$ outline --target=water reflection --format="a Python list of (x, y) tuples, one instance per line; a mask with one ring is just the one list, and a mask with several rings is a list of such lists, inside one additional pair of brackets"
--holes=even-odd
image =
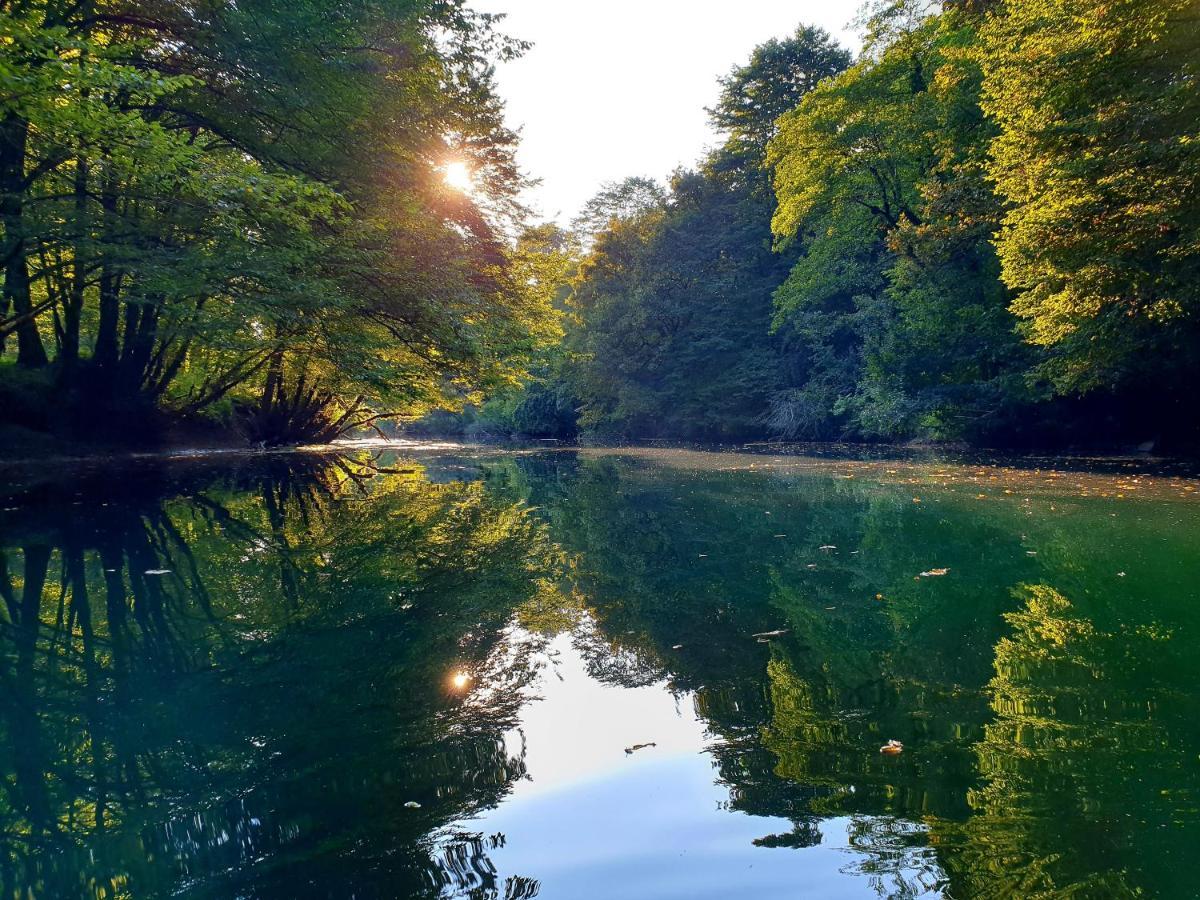
[[(788, 819), (793, 827), (757, 838), (763, 847), (804, 848), (830, 838), (821, 824), (850, 815), (849, 845), (863, 856), (846, 873), (865, 877), (879, 896), (1035, 896), (1081, 892), (1087, 896), (1190, 895), (1186, 863), (1197, 838), (1198, 734), (1197, 662), (1189, 647), (1198, 635), (1196, 508), (1181, 501), (1193, 485), (1140, 479), (1142, 490), (1161, 488), (1160, 499), (1125, 507), (1098, 479), (1063, 490), (990, 487), (998, 502), (980, 502), (976, 471), (941, 467), (868, 480), (840, 470), (753, 472), (745, 465), (697, 472), (669, 457), (649, 463), (605, 455), (563, 463), (572, 475), (532, 480), (536, 501), (554, 509), (557, 537), (580, 557), (577, 576), (610, 644), (594, 674), (634, 684), (661, 676), (672, 690), (694, 691), (695, 708), (719, 740), (712, 749), (733, 810)], [(889, 738), (904, 742), (904, 754), (885, 757), (877, 749)], [(544, 482), (570, 485), (557, 500), (537, 494)], [(764, 646), (747, 639), (756, 632), (788, 630)], [(934, 567), (950, 569), (943, 578), (918, 577)], [(922, 475), (919, 504), (909, 479)]]
[[(1172, 478), (1155, 499), (1119, 507), (1095, 484), (1014, 492), (971, 467), (886, 468), (753, 468), (673, 456), (549, 453), (475, 455), (444, 450), (429, 454), (276, 455), (136, 464), (20, 478), (0, 499), (0, 896), (383, 896), (499, 898), (722, 896), (1186, 896), (1186, 862), (1200, 834), (1200, 704), (1197, 700), (1197, 517), (1188, 483)], [(902, 741), (902, 755), (880, 754), (886, 740)]]
[[(507, 627), (519, 606), (540, 603), (559, 577), (564, 558), (522, 504), (492, 502), (481, 483), (430, 484), (415, 467), (382, 475), (347, 461), (311, 458), (299, 468), (279, 463), (167, 473), (143, 466), (98, 481), (39, 484), (9, 501), (3, 524), (0, 588), (4, 598), (0, 740), (6, 791), (0, 797), (3, 897), (33, 890), (47, 895), (150, 896), (182, 887), (203, 895), (291, 896), (299, 885), (332, 881), (436, 897), (445, 887), (485, 886), (486, 844), (458, 842), (451, 857), (428, 838), (437, 828), (498, 802), (526, 770), (501, 737), (513, 725), (534, 670), (535, 639)], [(470, 702), (443, 688), (444, 665), (456, 659), (492, 687), (485, 702)]]

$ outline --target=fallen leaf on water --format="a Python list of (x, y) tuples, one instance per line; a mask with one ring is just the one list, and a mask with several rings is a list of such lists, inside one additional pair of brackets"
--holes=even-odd
[(888, 742), (880, 748), (880, 753), (887, 755), (897, 755), (903, 752), (903, 745), (901, 742), (894, 740), (888, 740)]
[(949, 571), (949, 568), (936, 568), (921, 572), (919, 577), (937, 577), (946, 575)]

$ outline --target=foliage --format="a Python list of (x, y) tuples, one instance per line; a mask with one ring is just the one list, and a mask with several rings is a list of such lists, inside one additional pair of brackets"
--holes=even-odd
[[(514, 198), (523, 182), (513, 162), (514, 135), (504, 127), (488, 59), (515, 55), (523, 46), (495, 34), (494, 17), (473, 13), (460, 2), (339, 4), (318, 0), (289, 5), (214, 1), (197, 17), (189, 4), (40, 0), (0, 8), (0, 189), (3, 193), (4, 281), (0, 333), (14, 332), (18, 363), (29, 369), (52, 365), (66, 409), (79, 411), (80, 427), (124, 426), (121, 412), (165, 408), (186, 417), (232, 403), (249, 437), (267, 442), (327, 437), (385, 414), (424, 408), (511, 383), (536, 348), (555, 339), (554, 312), (527, 282), (511, 233), (525, 215)], [(470, 165), (476, 187), (467, 194), (444, 183), (440, 168), (454, 158)]]
[[(858, 60), (815, 27), (763, 44), (722, 80), (710, 117), (722, 144), (665, 184), (640, 176), (605, 185), (566, 232), (530, 224), (491, 66), (525, 49), (461, 0), (302, 0), (285, 8), (271, 1), (34, 0), (0, 4), (0, 369), (7, 403), (1, 424), (82, 437), (144, 433), (182, 421), (213, 420), (262, 445), (322, 440), (398, 417), (475, 434), (729, 440), (751, 437), (961, 440), (1018, 444), (1065, 434), (1137, 443), (1156, 435), (1194, 441), (1200, 427), (1200, 294), (1199, 32), (1192, 0), (881, 0), (868, 8)], [(447, 183), (449, 166), (470, 172), (469, 190)]]
[[(609, 188), (596, 199), (587, 221), (596, 233), (574, 291), (579, 321), (566, 340), (581, 355), (572, 382), (585, 431), (607, 436), (726, 439), (766, 434), (784, 438), (931, 439), (1017, 444), (1062, 439), (1141, 441), (1155, 433), (1190, 442), (1196, 430), (1197, 245), (1196, 61), (1200, 56), (1193, 2), (1010, 0), (1004, 2), (884, 0), (868, 10), (863, 51), (855, 64), (821, 32), (802, 28), (789, 40), (767, 42), (724, 80), (712, 118), (728, 139), (693, 172), (677, 172), (667, 195), (656, 200), (643, 178)], [(768, 218), (775, 236), (775, 258), (764, 252)]]
[(667, 201), (667, 195), (662, 186), (652, 179), (638, 176), (631, 176), (619, 182), (605, 184), (584, 206), (571, 225), (577, 233), (587, 236), (598, 234), (617, 222), (635, 218), (662, 206)]
[(990, 241), (1000, 210), (983, 171), (994, 128), (983, 116), (979, 100), (981, 76), (970, 52), (976, 43), (976, 16), (948, 10), (940, 15), (913, 18), (898, 32), (894, 18), (876, 22), (875, 33), (889, 33), (889, 43), (874, 46), (850, 71), (824, 83), (781, 121), (780, 133), (771, 146), (780, 203), (773, 225), (783, 241), (803, 244), (803, 256), (777, 295), (777, 325), (794, 328), (806, 339), (811, 361), (808, 384), (797, 400), (805, 412), (792, 415), (811, 434), (828, 435), (831, 423), (841, 432), (881, 436), (983, 437), (1010, 423), (1013, 408), (1028, 402), (1025, 377), (1030, 357), (1019, 342)]
[(1071, 0), (1024, 0), (1008, 4), (983, 27), (980, 57), (985, 71), (984, 108), (999, 126), (988, 171), (1008, 205), (997, 243), (1006, 284), (1019, 291), (1014, 306), (1031, 341), (1053, 350), (1045, 369), (1061, 391), (1084, 391), (1133, 381), (1187, 385), (1198, 373), (1195, 345), (1200, 314), (1200, 50), (1195, 3), (1190, 0), (1122, 0), (1104, 4)]
[(721, 92), (716, 106), (708, 110), (713, 126), (728, 135), (726, 143), (715, 155), (712, 165), (721, 170), (733, 168), (760, 169), (769, 141), (776, 133), (778, 119), (790, 110), (824, 78), (849, 66), (852, 61), (851, 55), (832, 41), (827, 33), (818, 28), (802, 25), (785, 40), (773, 39), (755, 47), (747, 64), (736, 67), (721, 80)]
[(574, 357), (562, 341), (564, 320), (569, 323), (571, 315), (567, 302), (568, 284), (578, 267), (579, 249), (574, 236), (551, 224), (527, 229), (516, 243), (512, 259), (512, 277), (521, 284), (531, 310), (530, 321), (539, 321), (539, 328), (530, 332), (534, 340), (527, 355), (526, 371), (490, 392), (474, 390), (465, 395), (465, 404), (459, 411), (435, 410), (404, 426), (408, 434), (463, 434), (478, 438), (509, 437), (574, 438), (576, 434), (577, 404), (567, 379)]
[[(597, 436), (734, 439), (761, 432), (769, 412), (769, 398), (789, 381), (786, 341), (768, 336), (772, 292), (785, 275), (790, 259), (772, 254), (769, 227), (773, 201), (763, 159), (776, 118), (822, 79), (848, 65), (849, 57), (820, 29), (800, 28), (793, 36), (758, 47), (748, 65), (736, 68), (722, 83), (722, 96), (710, 114), (715, 126), (728, 134), (725, 143), (704, 160), (698, 171), (677, 171), (667, 194), (654, 203), (623, 204), (595, 239), (570, 299), (579, 322), (567, 341), (580, 357), (572, 381), (580, 403), (580, 427)], [(588, 209), (613, 207), (609, 191), (599, 195)], [(635, 192), (641, 182), (627, 182), (620, 194)]]

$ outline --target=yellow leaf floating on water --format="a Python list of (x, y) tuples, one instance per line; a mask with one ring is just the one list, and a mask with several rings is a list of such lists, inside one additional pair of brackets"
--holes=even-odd
[(881, 753), (887, 755), (897, 755), (903, 752), (903, 744), (900, 742), (893, 739), (889, 741), (879, 749)]
[(929, 570), (921, 572), (919, 577), (937, 577), (946, 575), (950, 571), (949, 568), (934, 568)]

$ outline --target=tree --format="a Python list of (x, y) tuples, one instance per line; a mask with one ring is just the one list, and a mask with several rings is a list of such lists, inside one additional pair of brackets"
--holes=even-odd
[(596, 433), (633, 437), (732, 439), (762, 432), (768, 413), (768, 399), (788, 377), (785, 342), (770, 336), (771, 294), (786, 274), (792, 260), (772, 252), (769, 225), (774, 203), (764, 156), (778, 114), (792, 107), (806, 91), (846, 66), (850, 57), (821, 29), (800, 27), (792, 37), (758, 47), (747, 65), (736, 68), (722, 83), (721, 97), (710, 113), (714, 125), (728, 134), (725, 143), (693, 171), (677, 171), (666, 195), (653, 196), (640, 180), (628, 180), (620, 191), (606, 189), (587, 208), (589, 221), (610, 226), (598, 235), (577, 281), (573, 300), (580, 324), (570, 339), (581, 354), (576, 389), (581, 402), (581, 426)]
[(711, 164), (719, 169), (743, 166), (762, 169), (768, 143), (776, 133), (779, 118), (796, 107), (802, 98), (817, 86), (821, 80), (836, 74), (849, 66), (852, 61), (851, 54), (835, 42), (825, 30), (816, 27), (800, 25), (792, 36), (782, 40), (772, 39), (754, 48), (748, 63), (734, 68), (721, 82), (721, 92), (717, 104), (708, 111), (712, 125), (729, 136)]
[[(3, 10), (5, 53), (0, 69), (0, 171), (5, 271), (0, 333), (16, 332), (20, 366), (50, 369), (56, 408), (83, 431), (142, 428), (161, 411), (182, 418), (215, 411), (239, 424), (250, 438), (271, 443), (321, 439), (387, 414), (451, 402), (464, 391), (509, 383), (553, 330), (554, 313), (516, 274), (512, 235), (525, 215), (515, 196), (523, 183), (493, 85), (491, 60), (519, 53), (523, 46), (495, 33), (495, 17), (471, 12), (460, 2), (342, 4), (312, 0), (283, 9), (272, 3), (208, 2), (202, 15), (174, 0), (152, 2), (38, 0)], [(439, 170), (451, 158), (470, 166), (475, 188), (468, 194), (446, 184)]]
[(1030, 340), (1052, 350), (1046, 371), (1059, 391), (1078, 392), (1135, 384), (1158, 393), (1174, 382), (1191, 394), (1199, 360), (1195, 352), (1200, 312), (1200, 146), (1195, 130), (1200, 114), (1200, 30), (1192, 0), (1118, 0), (1109, 4), (1079, 0), (1014, 0), (988, 18), (981, 34), (985, 109), (999, 127), (988, 172), (1009, 205), (998, 241), (1004, 281), (1019, 293), (1013, 305)]
[(784, 433), (823, 437), (843, 435), (977, 437), (1008, 423), (1008, 409), (1026, 402), (1024, 375), (1029, 363), (1016, 335), (990, 241), (1001, 209), (983, 174), (991, 129), (979, 106), (980, 74), (969, 53), (976, 42), (977, 14), (950, 10), (937, 15), (916, 15), (911, 4), (889, 4), (870, 24), (871, 41), (861, 61), (841, 75), (823, 83), (780, 121), (779, 133), (768, 146), (779, 204), (773, 224), (782, 245), (800, 247), (800, 259), (776, 295), (776, 328), (794, 331), (807, 357), (800, 385), (776, 398), (773, 416)]
[(666, 201), (667, 195), (662, 186), (655, 180), (639, 176), (631, 176), (619, 182), (606, 183), (585, 205), (571, 225), (579, 235), (595, 235), (609, 227), (613, 222), (635, 218), (663, 205)]

